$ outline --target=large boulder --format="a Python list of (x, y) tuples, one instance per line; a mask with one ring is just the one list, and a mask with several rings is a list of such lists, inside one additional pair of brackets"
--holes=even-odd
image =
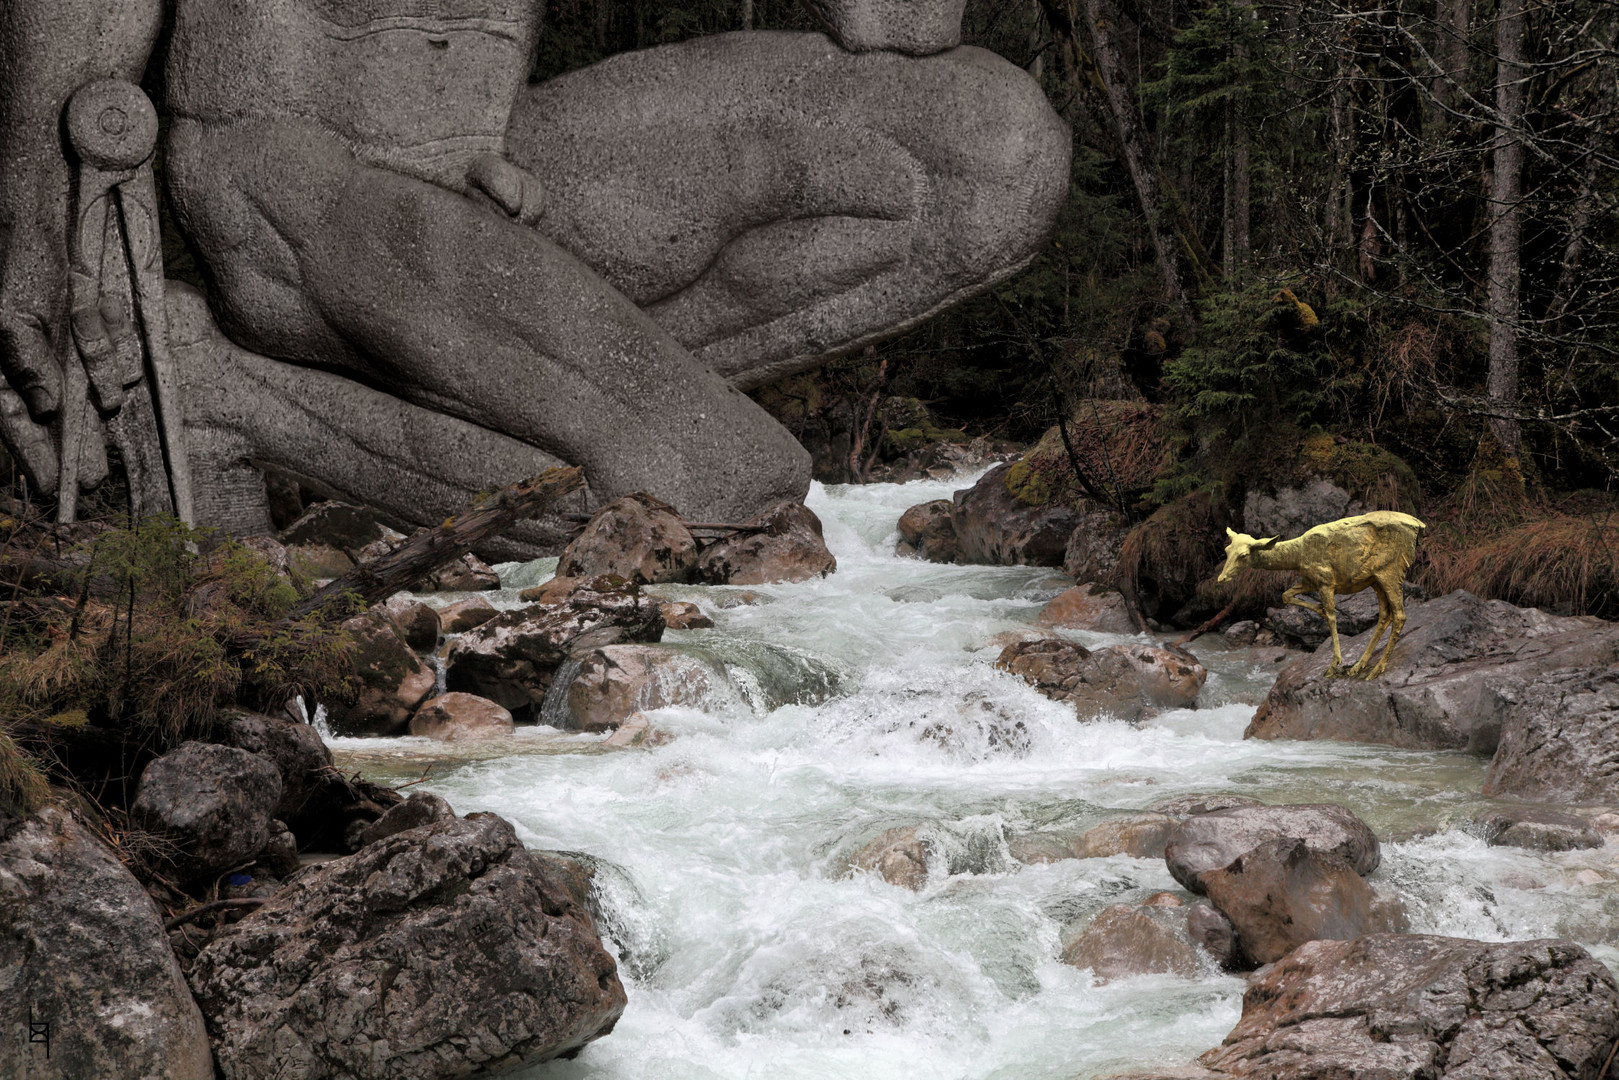
[(441, 615), (437, 610), (406, 594), (399, 594), (379, 606), (392, 620), (401, 637), (410, 648), (419, 652), (430, 652), (436, 648), (443, 629)]
[(409, 723), (409, 734), (449, 742), (466, 741), (511, 735), (514, 730), (513, 718), (510, 712), (493, 701), (467, 693), (451, 692), (433, 698), (424, 703)]
[(1095, 584), (1084, 584), (1064, 591), (1047, 603), (1036, 618), (1037, 626), (1081, 630), (1114, 634), (1134, 634), (1138, 629), (1130, 613), (1126, 599), (1118, 590)]
[[(1459, 591), (1412, 607), (1386, 674), (1374, 680), (1326, 678), (1330, 645), (1286, 665), (1247, 729), (1248, 737), (1361, 741), (1418, 749), (1467, 749), (1484, 755), (1495, 752), (1506, 714), (1520, 702), (1547, 696), (1535, 686), (1562, 671), (1604, 669), (1619, 661), (1619, 627), (1593, 618), (1560, 617)], [(1369, 632), (1342, 642), (1346, 661), (1353, 661), (1368, 644)]]
[(218, 728), (217, 741), (249, 752), (272, 762), (281, 778), (281, 796), (272, 816), (292, 822), (303, 812), (333, 767), (332, 755), (317, 731), (310, 725), (287, 718), (248, 713), (240, 713), (226, 717)]
[(1304, 840), (1290, 837), (1265, 842), (1223, 867), (1204, 871), (1198, 880), (1212, 905), (1233, 925), (1240, 962), (1251, 967), (1273, 962), (1305, 942), (1320, 939), (1349, 939), (1373, 932), (1390, 932), (1403, 929), (1396, 905), (1379, 902), (1379, 898), (1351, 864), (1337, 855), (1314, 852)]
[[(1323, 616), (1293, 605), (1286, 605), (1267, 610), (1264, 626), (1289, 646), (1314, 650), (1330, 638), (1328, 624)], [(1379, 601), (1375, 590), (1369, 588), (1357, 593), (1335, 597), (1335, 618), (1341, 643), (1374, 628), (1380, 614)], [(1423, 591), (1410, 583), (1405, 583), (1403, 593), (1408, 618), (1425, 598)]]
[(1163, 856), (1168, 840), (1178, 823), (1178, 818), (1164, 814), (1146, 811), (1111, 819), (1088, 829), (1072, 842), (1072, 851), (1076, 858), (1106, 857), (1120, 854), (1140, 858), (1159, 858)]
[(1078, 506), (1073, 527), (1066, 542), (1061, 563), (1063, 571), (1080, 584), (1107, 582), (1113, 580), (1120, 549), (1129, 531), (1129, 522), (1115, 511), (1096, 503), (1087, 501)]
[(1006, 485), (1010, 465), (1000, 464), (987, 471), (972, 488), (954, 492), (952, 520), (960, 549), (960, 561), (968, 564), (1061, 566), (1069, 537), (1078, 523), (1078, 515), (1065, 505), (1033, 506), (1019, 500)]
[(310, 1080), (430, 1080), (510, 1070), (567, 1053), (610, 1031), (627, 1002), (612, 957), (603, 949), (590, 917), (567, 892), (567, 872), (548, 857), (523, 849), (509, 823), (490, 813), (444, 817), (376, 839), (357, 853), (307, 869), (257, 911), (219, 931), (194, 961), (190, 980), (214, 1042), (215, 1057), (226, 1080), (269, 1080), (290, 1075)]
[(698, 543), (674, 508), (643, 491), (622, 497), (597, 511), (564, 552), (557, 567), (558, 577), (587, 577), (612, 573), (638, 584), (693, 581), (698, 559)]
[(475, 596), (449, 604), (439, 610), (439, 614), (442, 630), (445, 635), (462, 634), (495, 617), (500, 612), (487, 599)]
[(582, 654), (593, 648), (625, 642), (657, 642), (665, 628), (658, 601), (619, 578), (610, 576), (575, 582), (572, 590), (552, 603), (535, 604), (502, 613), (461, 635), (447, 655), (446, 689), (478, 695), (492, 700), (508, 710), (518, 722), (535, 721), (557, 669), (576, 652)]
[(1073, 642), (1051, 637), (1010, 643), (1000, 654), (995, 667), (1017, 674), (1047, 697), (1073, 704), (1083, 719), (1107, 715), (1132, 722), (1154, 715), (1163, 708), (1192, 708), (1208, 674), (1201, 665), (1186, 655), (1153, 646), (1130, 644), (1091, 650)]
[(1210, 966), (1188, 929), (1187, 907), (1171, 894), (1160, 894), (1142, 905), (1116, 904), (1104, 909), (1082, 933), (1064, 947), (1062, 961), (1092, 971), (1099, 981), (1146, 974), (1170, 974), (1186, 977), (1197, 976)]
[[(1619, 804), (1619, 665), (1611, 664), (1585, 669), (1573, 666), (1547, 672), (1519, 686), (1502, 679), (1492, 691), (1501, 723), (1500, 741), (1485, 779), (1484, 794), (1494, 797), (1508, 797), (1535, 802)], [(1587, 649), (1590, 643), (1558, 650), (1568, 660)]]
[(835, 572), (837, 561), (825, 544), (820, 519), (799, 502), (788, 500), (775, 505), (743, 524), (754, 527), (729, 535), (703, 549), (698, 569), (699, 575), (705, 583), (740, 585), (801, 582)]
[(191, 741), (151, 761), (141, 773), (130, 809), (131, 819), (142, 828), (167, 839), (176, 847), (170, 858), (177, 872), (186, 880), (196, 880), (241, 865), (264, 849), (284, 791), (280, 772), (271, 760), (238, 748)]
[(325, 501), (314, 505), (280, 533), (278, 538), (283, 545), (326, 545), (341, 551), (352, 551), (357, 553), (368, 545), (385, 538), (385, 529), (372, 512), (361, 507), (336, 501)]
[(637, 712), (677, 705), (699, 706), (710, 700), (721, 687), (729, 686), (728, 677), (720, 666), (683, 651), (656, 645), (625, 644), (604, 646), (581, 655), (579, 669), (567, 688), (567, 710), (570, 729), (597, 732), (613, 730)]
[(1603, 836), (1591, 823), (1575, 815), (1535, 809), (1512, 808), (1488, 812), (1475, 819), (1474, 827), (1490, 846), (1504, 846), (1546, 851), (1562, 851), (1603, 847)]
[(918, 557), (934, 563), (953, 563), (959, 560), (960, 550), (953, 522), (953, 504), (951, 500), (940, 499), (910, 507), (901, 515), (897, 526), (900, 538), (896, 545), (896, 554)]
[(1349, 1080), (1597, 1080), (1619, 1035), (1619, 986), (1606, 968), (1571, 941), (1545, 940), (1497, 944), (1423, 935), (1374, 934), (1347, 941), (1319, 940), (1307, 943), (1251, 979), (1244, 996), (1242, 1018), (1222, 1044), (1199, 1059), (1215, 1076), (1271, 1080)]
[(368, 613), (346, 620), (341, 626), (355, 641), (355, 671), (360, 683), (358, 694), (353, 701), (326, 701), (329, 722), (336, 733), (347, 735), (392, 735), (402, 732), (410, 717), (435, 688), (436, 675), (401, 638), (391, 619), (379, 614)]
[(418, 588), (423, 592), (489, 591), (500, 588), (499, 574), (485, 562), (472, 553), (465, 553), (457, 559), (437, 569), (421, 582)]
[[(0, 1055), (0, 1080), (82, 1080), (101, 1077), (123, 1080), (212, 1080), (214, 1072), (206, 1031), (152, 900), (113, 853), (68, 813), (49, 807), (25, 819), (0, 810)], [(49, 1038), (48, 1044), (30, 1039), (31, 1030)]]
[(928, 840), (920, 836), (915, 826), (902, 826), (887, 830), (857, 851), (850, 859), (850, 872), (876, 873), (887, 883), (918, 892), (925, 887), (928, 879), (928, 860), (932, 846)]
[(1312, 852), (1340, 857), (1362, 876), (1370, 874), (1380, 864), (1380, 845), (1374, 832), (1350, 810), (1336, 804), (1302, 804), (1278, 806), (1242, 806), (1195, 815), (1178, 824), (1167, 841), (1164, 858), (1171, 874), (1182, 886), (1199, 895), (1204, 891), (1203, 878), (1207, 872), (1225, 867), (1269, 841), (1284, 839), (1300, 839)]

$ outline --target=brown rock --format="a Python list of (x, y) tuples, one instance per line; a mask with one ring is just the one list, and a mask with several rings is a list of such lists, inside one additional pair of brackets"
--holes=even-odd
[(418, 828), (442, 821), (453, 821), (456, 817), (449, 803), (441, 797), (431, 793), (418, 791), (391, 808), (361, 831), (360, 838), (362, 847), (406, 830)]
[(345, 552), (327, 544), (289, 544), (286, 549), (289, 567), (292, 572), (310, 579), (321, 580), (336, 578), (354, 568), (354, 562)]
[(699, 577), (708, 584), (746, 585), (797, 582), (825, 576), (835, 571), (836, 561), (824, 542), (821, 523), (816, 515), (800, 503), (785, 500), (749, 520), (746, 524), (764, 526), (761, 530), (734, 533), (704, 549), (698, 567)]
[(1603, 847), (1603, 837), (1592, 824), (1575, 815), (1535, 809), (1510, 809), (1490, 812), (1475, 819), (1475, 826), (1490, 846), (1507, 846), (1547, 851), (1559, 851)]
[(1211, 870), (1226, 867), (1242, 855), (1273, 840), (1300, 839), (1314, 852), (1343, 858), (1360, 875), (1371, 874), (1380, 863), (1380, 844), (1371, 829), (1348, 809), (1335, 804), (1300, 804), (1296, 805), (1236, 807), (1191, 817), (1177, 825), (1166, 844), (1165, 857), (1170, 874), (1194, 894), (1203, 892), (1202, 877)]
[(1300, 838), (1271, 840), (1239, 856), (1227, 866), (1203, 872), (1200, 881), (1212, 905), (1232, 923), (1240, 955), (1251, 967), (1273, 962), (1307, 941), (1322, 939), (1348, 940), (1365, 934), (1392, 930), (1374, 917), (1375, 895), (1350, 863), (1334, 855), (1316, 853)]
[(1340, 1077), (1385, 1080), (1567, 1080), (1574, 1077), (1597, 1078), (1619, 1034), (1619, 987), (1607, 969), (1571, 941), (1549, 940), (1495, 944), (1423, 935), (1372, 934), (1350, 941), (1319, 940), (1308, 943), (1249, 980), (1241, 1020), (1220, 1046), (1199, 1058), (1216, 1076), (1264, 1080), (1323, 1080)]
[(926, 884), (928, 876), (927, 862), (930, 844), (918, 837), (916, 827), (897, 827), (886, 831), (855, 854), (851, 860), (851, 870), (878, 873), (887, 883), (919, 892)]
[[(1619, 801), (1619, 663), (1590, 669), (1573, 666), (1544, 673), (1519, 687), (1498, 684), (1493, 694), (1502, 703), (1500, 740), (1483, 785), (1484, 795), (1538, 802), (1609, 803)], [(1559, 656), (1559, 661), (1577, 662), (1577, 654)]]
[(410, 720), (409, 734), (450, 742), (509, 736), (514, 732), (513, 718), (510, 712), (495, 702), (468, 693), (452, 692), (427, 700)]
[(1256, 799), (1228, 793), (1190, 794), (1162, 800), (1147, 807), (1148, 811), (1180, 818), (1195, 816), (1220, 810), (1265, 805)]
[(500, 588), (499, 576), (488, 564), (470, 552), (430, 574), (419, 586), (421, 592), (435, 592), (488, 591)]
[(630, 644), (605, 646), (582, 655), (580, 668), (567, 689), (568, 713), (572, 730), (595, 732), (614, 730), (627, 718), (642, 711), (677, 705), (699, 706), (709, 700), (728, 681), (722, 669), (691, 654), (663, 646)]
[(486, 696), (510, 711), (518, 722), (536, 721), (555, 670), (571, 656), (609, 644), (657, 642), (665, 627), (656, 601), (615, 577), (601, 577), (581, 582), (556, 603), (534, 605), (502, 613), (460, 636), (447, 655), (446, 689)]
[(660, 604), (666, 626), (670, 629), (683, 630), (711, 628), (715, 625), (713, 619), (706, 615), (699, 606), (694, 603), (681, 601), (670, 601)]
[(495, 617), (499, 612), (489, 601), (481, 597), (473, 597), (447, 605), (438, 611), (443, 632), (447, 635), (464, 633)]
[(1064, 949), (1062, 960), (1076, 967), (1091, 969), (1100, 981), (1145, 974), (1172, 974), (1190, 978), (1202, 973), (1204, 963), (1187, 930), (1186, 914), (1183, 908), (1153, 905), (1116, 904), (1104, 909), (1084, 932)]
[(1089, 829), (1073, 842), (1073, 855), (1078, 858), (1101, 857), (1122, 854), (1140, 858), (1162, 858), (1169, 836), (1177, 824), (1177, 819), (1163, 814), (1142, 812), (1113, 819)]
[(379, 607), (393, 622), (406, 644), (418, 652), (431, 652), (436, 648), (442, 631), (441, 614), (426, 604), (405, 595), (392, 597)]
[(491, 813), (436, 820), (374, 840), (355, 854), (307, 868), (257, 911), (220, 929), (194, 961), (190, 982), (207, 1023), (219, 1069), (234, 1080), (261, 1080), (292, 1075), (317, 1080), (425, 1080), (527, 1066), (571, 1051), (611, 1030), (627, 1001), (612, 958), (603, 948), (589, 916), (568, 893), (569, 870), (521, 846), (510, 824)]
[(597, 511), (562, 555), (556, 573), (561, 577), (589, 577), (611, 573), (638, 584), (693, 581), (698, 559), (697, 542), (675, 509), (643, 491), (623, 497)]
[[(139, 883), (105, 844), (64, 810), (48, 806), (32, 816), (21, 819), (0, 808), (0, 1022), (0, 1078), (7, 1080), (88, 1080), (102, 1077), (136, 1080), (213, 1080), (214, 1070), (204, 1025), (164, 931), (161, 915)], [(29, 1039), (29, 1020), (50, 1024), (49, 1046)]]
[(960, 552), (959, 561), (971, 564), (1057, 566), (1062, 564), (1067, 543), (1079, 520), (1077, 513), (1065, 506), (1035, 507), (1022, 502), (1007, 489), (1006, 481), (1010, 466), (1002, 463), (987, 471), (972, 488), (954, 492), (952, 518)]
[(367, 614), (348, 619), (341, 626), (353, 636), (356, 644), (355, 669), (362, 686), (354, 702), (327, 701), (328, 717), (334, 731), (348, 735), (390, 735), (402, 732), (411, 715), (436, 687), (436, 675), (402, 640), (389, 618)]
[(1240, 960), (1235, 931), (1229, 919), (1206, 900), (1201, 900), (1187, 908), (1187, 931), (1192, 941), (1223, 968), (1234, 968)]
[(1114, 511), (1092, 502), (1085, 502), (1077, 509), (1072, 529), (1065, 544), (1061, 566), (1066, 574), (1081, 584), (1111, 581), (1118, 560), (1118, 553), (1129, 530), (1129, 523)]
[(1132, 634), (1137, 631), (1123, 594), (1116, 590), (1099, 585), (1089, 584), (1068, 589), (1049, 602), (1037, 617), (1037, 624), (1046, 627), (1073, 629), (1115, 634)]
[(1126, 644), (1092, 650), (1062, 639), (1048, 638), (1009, 644), (996, 661), (996, 667), (1018, 675), (1048, 697), (1072, 703), (1084, 719), (1106, 714), (1128, 721), (1144, 720), (1164, 708), (1193, 707), (1208, 673), (1200, 664), (1181, 654), (1153, 646)]
[[(1287, 664), (1245, 733), (1253, 738), (1320, 739), (1372, 742), (1413, 749), (1467, 749), (1480, 754), (1495, 753), (1507, 716), (1539, 700), (1557, 700), (1565, 672), (1603, 671), (1619, 662), (1619, 626), (1588, 618), (1566, 618), (1458, 592), (1412, 607), (1386, 674), (1374, 680), (1325, 678), (1330, 646)], [(1368, 643), (1370, 632), (1342, 641), (1346, 662), (1353, 662)]]
[(906, 510), (897, 525), (900, 537), (896, 547), (897, 554), (916, 556), (934, 563), (952, 563), (959, 560), (960, 551), (952, 519), (954, 505), (952, 501), (942, 499), (916, 505)]

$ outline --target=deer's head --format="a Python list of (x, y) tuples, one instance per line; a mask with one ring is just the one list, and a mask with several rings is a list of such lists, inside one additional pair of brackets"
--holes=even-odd
[(1229, 542), (1225, 552), (1226, 562), (1217, 580), (1222, 583), (1231, 579), (1236, 573), (1250, 564), (1249, 560), (1253, 552), (1268, 550), (1274, 547), (1281, 537), (1277, 536), (1262, 540), (1226, 528)]

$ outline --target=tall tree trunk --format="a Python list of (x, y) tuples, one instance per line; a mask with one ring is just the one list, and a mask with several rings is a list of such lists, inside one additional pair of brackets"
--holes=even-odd
[(1133, 90), (1128, 81), (1128, 71), (1115, 31), (1117, 18), (1108, 0), (1084, 0), (1084, 15), (1093, 46), (1092, 55), (1104, 91), (1111, 121), (1164, 275), (1169, 301), (1189, 326), (1197, 324), (1190, 300), (1192, 289), (1179, 242), (1166, 223), (1165, 200), (1159, 186), (1158, 171), (1147, 140), (1145, 128)]
[(1354, 145), (1350, 95), (1350, 75), (1351, 65), (1347, 32), (1340, 30), (1335, 73), (1330, 93), (1330, 117), (1333, 181), (1327, 209), (1327, 236), (1334, 261), (1350, 250), (1354, 243), (1353, 177), (1352, 160)]
[(1521, 201), (1524, 152), (1520, 134), (1524, 112), (1524, 0), (1501, 0), (1496, 23), (1496, 110), (1498, 118), (1493, 145), (1488, 285), (1489, 351), (1488, 394), (1492, 408), (1491, 429), (1504, 452), (1513, 457), (1518, 454), (1520, 434), (1517, 419), (1519, 362), (1518, 333), (1520, 297)]
[[(1223, 239), (1223, 273), (1228, 282), (1240, 285), (1250, 250), (1250, 176), (1248, 120), (1239, 95), (1231, 95), (1226, 102), (1225, 208)], [(1247, 46), (1239, 41), (1233, 47), (1238, 60), (1247, 60)]]
[[(1592, 124), (1587, 135), (1586, 160), (1580, 171), (1580, 184), (1573, 206), (1568, 216), (1568, 233), (1560, 266), (1560, 272), (1546, 315), (1549, 332), (1560, 333), (1577, 286), (1589, 229), (1596, 202), (1596, 190), (1600, 166), (1600, 153), (1606, 132), (1604, 124)], [(1598, 95), (1595, 114), (1606, 117), (1615, 102), (1616, 79), (1599, 68), (1601, 90)], [(1609, 30), (1604, 48), (1610, 55), (1619, 41), (1619, 20)]]
[(1472, 12), (1472, 0), (1435, 0), (1437, 9), (1435, 49), (1432, 54), (1441, 71), (1434, 84), (1434, 96), (1444, 108), (1454, 108), (1460, 99), (1459, 88), (1466, 86), (1466, 72), (1468, 65), (1468, 44)]

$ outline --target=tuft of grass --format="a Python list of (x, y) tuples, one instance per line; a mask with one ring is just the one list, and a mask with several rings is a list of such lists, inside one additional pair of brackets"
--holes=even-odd
[(1441, 526), (1423, 543), (1424, 565), (1419, 568), (1418, 579), (1434, 596), (1462, 588), (1484, 597), (1569, 614), (1619, 618), (1619, 512), (1611, 510), (1605, 514), (1579, 515), (1553, 512), (1514, 523), (1486, 538), (1450, 522)]
[(1217, 572), (1223, 562), (1225, 518), (1221, 506), (1208, 490), (1200, 490), (1167, 503), (1129, 531), (1122, 545), (1114, 584), (1133, 596), (1155, 595), (1161, 601), (1177, 606), (1195, 598), (1200, 584)]

